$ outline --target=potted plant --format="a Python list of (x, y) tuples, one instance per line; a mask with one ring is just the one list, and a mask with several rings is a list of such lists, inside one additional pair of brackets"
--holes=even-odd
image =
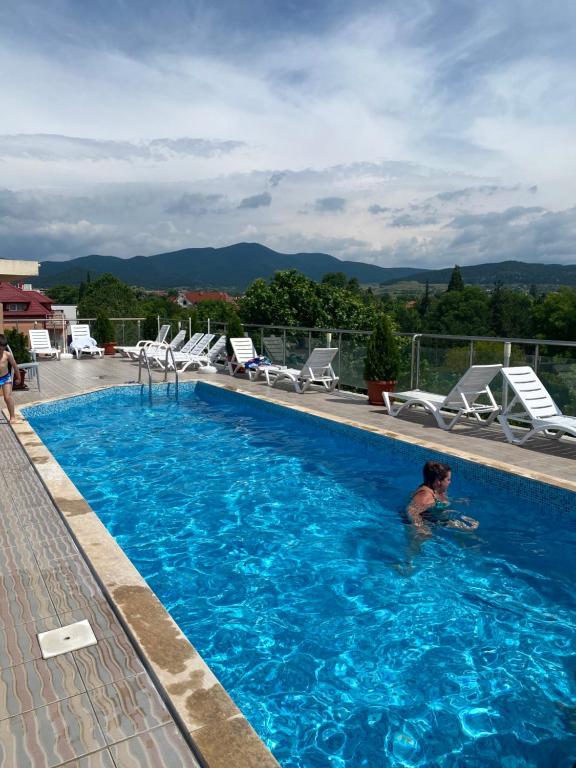
[[(17, 364), (22, 364), (29, 363), (31, 359), (27, 344), (26, 336), (15, 329), (8, 329), (5, 333), (6, 339)], [(20, 369), (20, 380), (18, 384), (13, 381), (13, 390), (23, 390), (27, 389), (25, 382), (26, 369)]]
[(104, 312), (100, 312), (97, 316), (93, 329), (95, 338), (99, 345), (103, 346), (105, 351), (105, 355), (114, 355), (116, 342), (114, 326), (109, 318)]
[(400, 354), (397, 340), (393, 333), (392, 326), (390, 319), (386, 314), (381, 314), (378, 318), (373, 332), (368, 341), (364, 366), (364, 377), (367, 383), (369, 403), (373, 405), (384, 405), (382, 391), (394, 391), (397, 382), (400, 364)]

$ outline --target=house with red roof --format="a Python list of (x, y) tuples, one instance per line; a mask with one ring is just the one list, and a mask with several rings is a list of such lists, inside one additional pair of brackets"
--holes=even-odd
[(234, 299), (230, 295), (225, 292), (219, 291), (179, 291), (178, 296), (176, 300), (179, 305), (183, 307), (189, 307), (205, 301), (220, 301), (230, 303), (234, 303)]
[(15, 328), (24, 334), (31, 328), (45, 328), (50, 327), (53, 320), (54, 314), (52, 307), (53, 301), (47, 296), (38, 291), (11, 284), (7, 282), (0, 282), (0, 301), (2, 305), (4, 325), (5, 328)]

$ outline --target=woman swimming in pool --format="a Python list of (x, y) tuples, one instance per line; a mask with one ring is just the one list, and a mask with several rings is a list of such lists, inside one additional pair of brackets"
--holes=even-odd
[(430, 533), (429, 528), (430, 523), (437, 523), (444, 526), (466, 530), (472, 530), (477, 529), (479, 522), (470, 517), (462, 516), (458, 519), (451, 519), (448, 515), (449, 500), (447, 494), (451, 481), (451, 469), (448, 465), (434, 461), (427, 461), (423, 468), (423, 483), (414, 493), (407, 509), (407, 514), (411, 523), (422, 532)]

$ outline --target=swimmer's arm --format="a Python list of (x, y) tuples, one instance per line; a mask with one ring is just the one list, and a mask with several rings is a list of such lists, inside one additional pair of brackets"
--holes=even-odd
[(18, 366), (12, 353), (8, 351), (7, 355), (8, 359), (12, 367), (14, 379), (15, 383), (20, 381), (20, 372)]
[(456, 528), (463, 530), (476, 530), (479, 526), (479, 522), (471, 517), (465, 516), (461, 516), (461, 518), (456, 520), (450, 520), (446, 523), (446, 527)]
[(424, 517), (424, 514), (434, 501), (433, 494), (429, 493), (423, 488), (415, 493), (407, 509), (407, 515), (414, 526), (421, 532), (430, 536), (430, 529)]

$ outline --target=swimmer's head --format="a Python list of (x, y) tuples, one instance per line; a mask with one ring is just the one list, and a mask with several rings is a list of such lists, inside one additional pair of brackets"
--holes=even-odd
[(434, 461), (427, 461), (423, 468), (423, 479), (424, 485), (428, 486), (429, 488), (436, 489), (441, 485), (448, 485), (451, 479), (451, 469), (449, 465)]

